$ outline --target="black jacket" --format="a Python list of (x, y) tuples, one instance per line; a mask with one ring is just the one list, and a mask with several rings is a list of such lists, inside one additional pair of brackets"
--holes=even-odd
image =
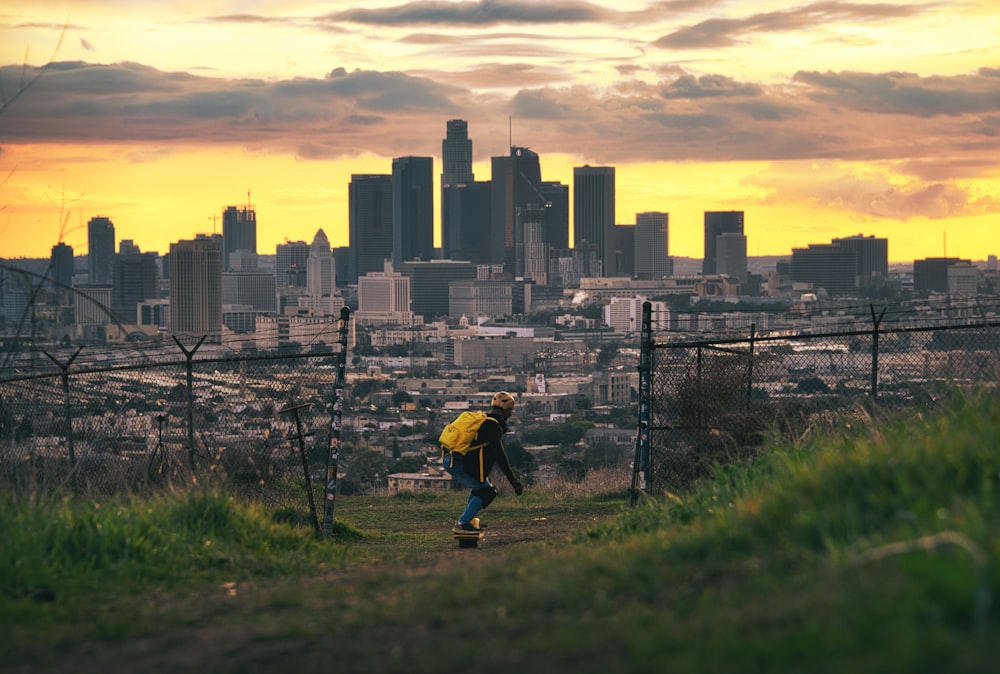
[(478, 431), (476, 439), (472, 446), (483, 445), (481, 449), (473, 450), (464, 455), (454, 457), (468, 474), (483, 482), (488, 478), (494, 466), (498, 466), (513, 486), (518, 481), (510, 465), (509, 459), (501, 439), (506, 431), (506, 422), (490, 412)]

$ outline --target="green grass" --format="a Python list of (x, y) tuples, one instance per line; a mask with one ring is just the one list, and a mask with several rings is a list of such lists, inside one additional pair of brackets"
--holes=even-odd
[[(830, 431), (794, 446), (774, 444), (753, 465), (724, 467), (688, 493), (649, 498), (629, 509), (625, 493), (562, 496), (534, 491), (519, 499), (506, 495), (486, 512), (497, 525), (494, 544), (460, 552), (443, 533), (465, 500), (460, 492), (392, 497), (338, 498), (336, 540), (316, 538), (306, 523), (276, 522), (266, 514), (209, 492), (116, 503), (4, 501), (0, 521), (6, 539), (0, 557), (1, 651), (23, 666), (72, 663), (74, 671), (311, 671), (426, 672), (503, 670), (597, 672), (979, 672), (994, 669), (992, 646), (1000, 636), (1000, 621), (993, 598), (1000, 583), (1000, 401), (985, 397), (956, 399), (941, 413)], [(530, 535), (533, 526), (553, 526), (545, 535)], [(145, 659), (128, 646), (142, 640)]]

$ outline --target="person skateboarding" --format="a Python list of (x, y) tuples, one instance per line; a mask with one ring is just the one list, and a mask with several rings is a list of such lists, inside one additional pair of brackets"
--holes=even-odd
[(443, 458), (443, 466), (458, 483), (470, 489), (466, 506), (453, 530), (457, 533), (479, 530), (484, 525), (472, 522), (479, 512), (490, 505), (497, 495), (497, 491), (488, 478), (493, 468), (498, 465), (519, 497), (523, 492), (523, 486), (514, 473), (502, 441), (503, 436), (507, 429), (507, 421), (513, 413), (515, 402), (514, 396), (506, 391), (500, 391), (493, 396), (490, 409), (478, 430), (473, 446), (479, 447), (464, 454), (445, 452)]

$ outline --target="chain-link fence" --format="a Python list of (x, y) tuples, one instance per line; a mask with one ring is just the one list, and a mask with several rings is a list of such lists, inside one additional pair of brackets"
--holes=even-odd
[(164, 348), (153, 355), (123, 348), (122, 357), (143, 362), (111, 363), (78, 357), (79, 349), (8, 358), (0, 378), (0, 487), (17, 493), (70, 492), (98, 495), (219, 481), (229, 493), (278, 510), (307, 511), (307, 474), (317, 502), (322, 502), (331, 439), (338, 354), (203, 356)]
[(680, 489), (704, 474), (714, 462), (738, 461), (755, 453), (768, 433), (781, 433), (794, 437), (852, 414), (866, 417), (906, 408), (925, 409), (957, 389), (994, 388), (1000, 376), (1000, 322), (985, 320), (963, 320), (961, 324), (885, 327), (873, 307), (870, 328), (837, 332), (806, 332), (757, 335), (753, 326), (747, 336), (712, 340), (690, 339), (658, 343), (652, 332), (653, 318), (647, 305), (640, 369), (640, 427), (635, 478), (644, 478), (647, 490)]

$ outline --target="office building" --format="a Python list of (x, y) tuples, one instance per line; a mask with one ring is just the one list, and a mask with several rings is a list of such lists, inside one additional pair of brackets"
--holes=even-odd
[(392, 259), (396, 265), (411, 260), (429, 260), (434, 258), (434, 236), (433, 232), (434, 210), (433, 183), (433, 158), (409, 156), (394, 158), (392, 164)]
[(311, 244), (307, 261), (306, 287), (309, 295), (314, 301), (313, 306), (318, 306), (319, 301), (325, 297), (330, 297), (336, 294), (335, 280), (336, 276), (332, 251), (328, 238), (323, 230), (319, 228)]
[(449, 315), (451, 319), (458, 320), (464, 317), (474, 324), (477, 318), (482, 317), (493, 319), (511, 316), (513, 312), (514, 282), (503, 280), (490, 280), (464, 279), (450, 282), (448, 287), (449, 299)]
[(490, 225), (491, 219), (491, 189), (492, 185), (490, 181), (475, 181), (465, 184), (443, 186), (442, 192), (442, 217), (441, 228), (442, 254), (445, 259), (458, 260), (466, 260), (482, 264), (489, 264), (491, 259)]
[(350, 268), (348, 274), (351, 283), (357, 283), (359, 276), (383, 270), (384, 260), (393, 258), (393, 203), (392, 176), (384, 174), (354, 174), (349, 185), (349, 230)]
[(569, 186), (557, 181), (542, 181), (537, 186), (537, 191), (545, 213), (543, 240), (550, 248), (564, 249), (569, 247)]
[(411, 279), (394, 270), (391, 261), (386, 261), (382, 272), (370, 272), (358, 279), (358, 303), (359, 309), (354, 316), (356, 325), (412, 325), (417, 322), (411, 308)]
[(442, 143), (442, 160), (443, 170), (441, 179), (442, 187), (449, 186), (468, 184), (474, 181), (474, 175), (472, 169), (472, 142), (468, 136), (468, 125), (466, 120), (454, 119), (446, 122), (446, 136)]
[(74, 269), (74, 252), (72, 247), (62, 242), (60, 242), (51, 248), (50, 259), (50, 268), (49, 277), (55, 283), (57, 291), (60, 295), (68, 297), (67, 290), (71, 289), (73, 285)]
[(914, 261), (913, 273), (914, 292), (920, 295), (926, 295), (932, 293), (939, 293), (955, 296), (976, 294), (978, 290), (978, 272), (969, 259), (961, 259), (953, 257), (935, 257)]
[(636, 273), (636, 245), (635, 241), (636, 229), (635, 224), (615, 224), (615, 267), (621, 277), (634, 277)]
[[(616, 331), (628, 334), (640, 332), (642, 325), (643, 305), (647, 300), (646, 296), (637, 295), (632, 297), (611, 297), (608, 302), (603, 308), (604, 323)], [(666, 314), (669, 306), (664, 302), (654, 300), (651, 304), (653, 315), (662, 316)]]
[(596, 250), (597, 256), (601, 263), (601, 276), (616, 276), (615, 260), (615, 168), (606, 166), (587, 166), (573, 168), (574, 182), (573, 187), (574, 217), (574, 247), (591, 247)]
[(306, 287), (307, 264), (310, 250), (310, 245), (303, 241), (295, 241), (276, 245), (275, 267), (276, 287)]
[(244, 207), (228, 206), (223, 213), (223, 229), (222, 233), (223, 249), (223, 272), (232, 270), (230, 259), (231, 254), (235, 251), (240, 250), (248, 251), (256, 257), (257, 251), (257, 224), (255, 211), (248, 205)]
[(538, 284), (548, 285), (549, 246), (545, 239), (546, 217), (546, 210), (544, 206), (534, 204), (530, 204), (525, 207), (519, 208), (517, 214), (518, 229), (522, 232), (523, 242), (517, 249), (517, 254), (515, 272), (515, 276), (529, 279)]
[(90, 219), (88, 223), (88, 285), (112, 285), (114, 272), (115, 244), (115, 228), (109, 217), (97, 216)]
[(170, 332), (183, 342), (193, 343), (204, 337), (207, 343), (221, 343), (222, 329), (222, 241), (217, 237), (207, 237), (200, 235), (196, 239), (179, 241), (170, 245)]
[(716, 249), (715, 253), (716, 263), (716, 273), (720, 275), (725, 274), (743, 284), (747, 281), (747, 240), (744, 234), (732, 232), (721, 233), (716, 238)]
[(87, 284), (75, 287), (74, 322), (81, 325), (106, 325), (111, 322), (112, 316), (110, 309), (112, 301), (112, 285), (93, 285)]
[(277, 294), (275, 285), (276, 279), (274, 275), (265, 271), (249, 270), (251, 271), (238, 271), (224, 272), (222, 276), (222, 302), (224, 306), (243, 306), (254, 312), (277, 313)]
[(857, 287), (876, 286), (881, 285), (885, 280), (888, 274), (888, 239), (859, 234), (855, 236), (836, 238), (831, 241), (853, 251), (857, 262)]
[(830, 296), (841, 296), (853, 294), (857, 288), (857, 261), (855, 252), (834, 242), (827, 244), (811, 244), (805, 248), (792, 248), (791, 276), (793, 283), (810, 283), (816, 290), (823, 289)]
[(744, 211), (705, 211), (704, 216), (704, 254), (702, 268), (702, 275), (717, 275), (716, 249), (718, 236), (725, 233), (731, 233), (744, 234)]
[[(492, 264), (501, 263), (509, 273), (518, 274), (517, 261), (519, 256), (523, 259), (524, 232), (518, 221), (518, 212), (533, 207), (552, 208), (548, 196), (541, 191), (541, 172), (538, 154), (528, 148), (511, 146), (509, 156), (498, 156), (491, 159), (492, 174), (491, 178), (490, 259), (482, 262)], [(547, 239), (549, 226), (546, 221), (542, 235)]]
[(137, 305), (145, 301), (159, 298), (159, 283), (156, 253), (131, 252), (117, 255), (114, 266), (114, 273), (111, 309), (115, 320), (123, 324), (138, 324)]
[(478, 266), (470, 261), (431, 260), (406, 262), (394, 267), (396, 271), (410, 279), (411, 310), (426, 322), (430, 322), (437, 318), (449, 316), (449, 299), (447, 289), (451, 281), (476, 278)]
[[(641, 279), (655, 279), (668, 277), (673, 275), (673, 269), (672, 260), (669, 256), (669, 214), (661, 212), (644, 212), (636, 214), (636, 223), (634, 227), (634, 277)], [(623, 277), (629, 274), (618, 274)]]

